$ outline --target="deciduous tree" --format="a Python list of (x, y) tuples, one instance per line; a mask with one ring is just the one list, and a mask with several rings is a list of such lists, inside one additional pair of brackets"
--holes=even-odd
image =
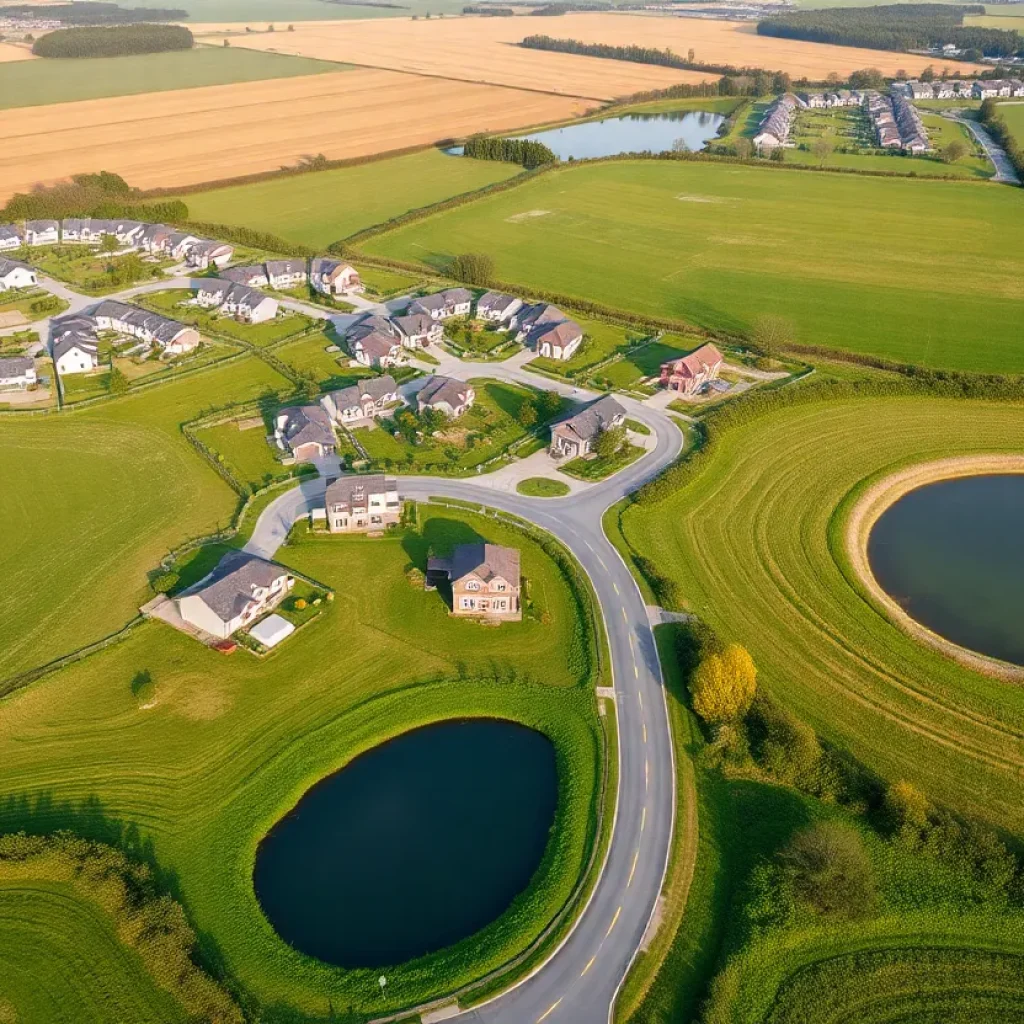
[(797, 898), (818, 913), (829, 916), (853, 918), (862, 917), (871, 910), (875, 899), (875, 888), (872, 866), (859, 833), (853, 828), (838, 822), (821, 822), (797, 834), (780, 856), (781, 863), (791, 878)]
[(749, 708), (756, 692), (756, 668), (748, 652), (740, 644), (729, 644), (720, 652), (712, 652), (704, 656), (691, 676), (690, 687), (692, 701), (695, 712), (707, 723), (716, 725), (739, 719)]

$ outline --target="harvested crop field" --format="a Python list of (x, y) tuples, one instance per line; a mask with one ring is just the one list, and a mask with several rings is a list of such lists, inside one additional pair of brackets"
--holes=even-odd
[(501, 131), (575, 117), (593, 106), (585, 101), (511, 89), (367, 70), (262, 82), (191, 89), (130, 97), (51, 105), (42, 118), (36, 109), (8, 111), (0, 124), (0, 198), (78, 173), (105, 170), (119, 173), (138, 188), (175, 187), (234, 178), (297, 163), (303, 155), (321, 153), (334, 159), (368, 156), (486, 130)]
[(35, 59), (30, 49), (26, 46), (22, 46), (0, 42), (0, 63), (5, 63)]
[[(555, 19), (519, 18), (482, 18), (368, 21), (344, 23), (307, 23), (288, 33), (252, 33), (231, 36), (231, 45), (468, 80), (520, 86), (606, 98), (685, 81), (697, 81), (718, 76), (566, 54), (521, 49), (512, 45), (529, 35), (540, 33), (587, 42), (667, 48), (684, 55), (692, 48), (698, 61), (768, 68), (820, 80), (833, 71), (845, 76), (852, 70), (873, 66), (890, 75), (901, 67), (913, 76), (934, 60), (922, 56), (758, 36), (751, 23), (603, 13), (599, 14), (571, 14)], [(225, 35), (213, 33), (205, 41), (221, 41)], [(200, 35), (214, 27), (191, 26)], [(964, 74), (976, 66), (957, 64)]]
[[(667, 87), (680, 82), (700, 82), (712, 76), (702, 73), (567, 54), (522, 49), (509, 44), (543, 28), (533, 19), (486, 18), (474, 19), (417, 21), (393, 19), (343, 23), (309, 24), (297, 27), (294, 32), (218, 36), (206, 41), (218, 42), (229, 37), (233, 46), (332, 60), (344, 60), (359, 65), (453, 79), (517, 87), (604, 100)], [(515, 22), (515, 26), (494, 26), (498, 22)]]

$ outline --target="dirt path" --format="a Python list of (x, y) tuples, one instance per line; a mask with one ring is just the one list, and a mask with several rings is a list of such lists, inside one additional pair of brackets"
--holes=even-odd
[(1024, 669), (966, 649), (940, 636), (918, 622), (884, 591), (872, 572), (868, 556), (868, 542), (872, 528), (882, 514), (902, 496), (926, 484), (946, 479), (998, 473), (1024, 473), (1024, 455), (990, 455), (950, 458), (913, 466), (877, 482), (859, 499), (848, 519), (845, 541), (847, 554), (854, 570), (872, 598), (895, 624), (909, 635), (923, 642), (968, 668), (993, 677), (1015, 682), (1024, 682)]

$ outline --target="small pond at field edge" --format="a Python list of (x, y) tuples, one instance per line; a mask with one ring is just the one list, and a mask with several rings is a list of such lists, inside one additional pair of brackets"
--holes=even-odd
[(1024, 474), (999, 474), (950, 479), (923, 486), (904, 495), (883, 513), (871, 531), (867, 548), (871, 569), (881, 587), (917, 621), (944, 638), (973, 651), (1019, 665), (1024, 665)]
[[(672, 150), (677, 140), (682, 140), (690, 151), (700, 151), (715, 137), (724, 119), (723, 115), (702, 111), (675, 111), (656, 114), (631, 114), (572, 124), (520, 136), (515, 136), (546, 144), (562, 161), (604, 157), (633, 152), (664, 152)], [(461, 154), (462, 148), (456, 147), (446, 151), (455, 154)]]
[(258, 847), (254, 870), (254, 891), (266, 917), (284, 941), (310, 956), (342, 967), (380, 967), (400, 963), (456, 943), (495, 920), (528, 885), (544, 855), (557, 804), (558, 785), (554, 745), (540, 732), (503, 720), (473, 719), (447, 721), (409, 731), (368, 751), (309, 789), (289, 813), (277, 822)]

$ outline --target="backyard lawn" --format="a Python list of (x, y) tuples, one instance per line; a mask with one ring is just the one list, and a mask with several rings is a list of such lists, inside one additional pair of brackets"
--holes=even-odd
[[(771, 168), (653, 162), (624, 162), (558, 169), (508, 191), (408, 225), (367, 241), (368, 252), (439, 265), (456, 252), (485, 251), (494, 255), (498, 277), (524, 287), (544, 288), (637, 312), (681, 318), (705, 327), (731, 332), (745, 332), (766, 309), (792, 323), (793, 340), (935, 367), (1009, 373), (1024, 371), (1019, 324), (1024, 313), (1023, 258), (1004, 239), (1024, 233), (1024, 209), (1015, 190), (990, 185), (865, 177)], [(934, 271), (956, 253), (958, 273), (941, 276)], [(878, 225), (886, 225), (883, 245)]]
[(565, 310), (566, 314), (578, 323), (584, 332), (584, 341), (570, 360), (563, 361), (546, 358), (538, 358), (531, 361), (528, 367), (567, 377), (580, 376), (600, 362), (625, 349), (630, 339), (640, 339), (644, 334), (601, 321), (574, 316), (570, 310)]
[(184, 197), (193, 220), (242, 226), (270, 233), (291, 241), (318, 248), (408, 211), (509, 178), (521, 170), (518, 166), (506, 163), (455, 159), (433, 148), (422, 152), (337, 169), (291, 176), (250, 184), (192, 193)]

